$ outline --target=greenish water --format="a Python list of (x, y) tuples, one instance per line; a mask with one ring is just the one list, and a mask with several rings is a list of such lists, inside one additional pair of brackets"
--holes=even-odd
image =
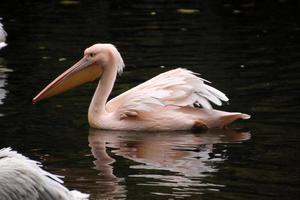
[[(91, 199), (232, 199), (236, 200), (253, 199), (299, 199), (299, 149), (299, 104), (300, 28), (299, 3), (295, 1), (242, 1), (238, 3), (233, 1), (115, 1), (39, 1), (3, 1), (0, 7), (0, 16), (8, 34), (8, 46), (0, 51), (0, 148), (9, 146), (23, 154), (42, 162), (48, 171), (65, 176), (65, 186), (91, 194)], [(124, 73), (117, 81), (112, 96), (117, 95), (138, 84), (164, 71), (178, 67), (185, 67), (201, 74), (204, 78), (213, 82), (213, 86), (225, 92), (231, 99), (229, 105), (224, 105), (221, 109), (231, 111), (241, 111), (252, 115), (251, 120), (234, 124), (233, 128), (244, 128), (240, 130), (214, 130), (204, 133), (178, 132), (165, 133), (125, 132), (113, 132), (90, 129), (87, 122), (87, 111), (96, 83), (88, 84), (56, 97), (32, 106), (31, 100), (41, 88), (80, 58), (84, 49), (97, 42), (115, 43), (123, 56), (126, 66)]]

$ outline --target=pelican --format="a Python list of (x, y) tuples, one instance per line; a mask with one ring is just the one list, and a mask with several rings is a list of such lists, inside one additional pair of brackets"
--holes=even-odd
[(0, 199), (11, 200), (42, 200), (87, 200), (89, 195), (80, 192), (76, 190), (71, 191), (62, 185), (63, 181), (56, 175), (55, 175), (43, 170), (40, 163), (36, 161), (30, 159), (16, 152), (11, 150), (11, 148), (4, 148), (0, 150)]
[(113, 88), (117, 73), (121, 74), (125, 65), (119, 52), (113, 44), (96, 44), (84, 50), (83, 58), (59, 76), (33, 98), (33, 103), (56, 95), (87, 82), (95, 80), (101, 76), (100, 80), (89, 107), (88, 114), (88, 121), (91, 127), (99, 129), (113, 130), (160, 131), (187, 130), (192, 129), (215, 128), (221, 128), (230, 123), (238, 119), (250, 119), (249, 115), (237, 112), (226, 112), (218, 110), (212, 108), (210, 101), (218, 106), (222, 105), (222, 101), (228, 101), (227, 95), (207, 84), (205, 84), (210, 82), (201, 78), (195, 73), (187, 69), (179, 68), (165, 72), (129, 90), (107, 102), (109, 96)]
[(5, 44), (7, 34), (3, 28), (2, 22), (1, 24), (0, 22), (0, 49), (1, 49), (7, 45), (6, 42)]

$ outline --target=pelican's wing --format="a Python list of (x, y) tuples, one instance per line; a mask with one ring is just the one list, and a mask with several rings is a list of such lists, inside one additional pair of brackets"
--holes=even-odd
[(224, 93), (206, 84), (207, 81), (197, 76), (197, 74), (185, 69), (179, 68), (177, 69), (171, 70), (161, 74), (137, 86), (118, 96), (107, 103), (107, 110), (110, 112), (118, 112), (121, 118), (128, 116), (135, 116), (140, 112), (149, 112), (163, 106), (189, 106), (200, 105), (204, 108), (211, 109), (211, 102), (217, 105), (222, 105), (222, 101), (228, 101), (228, 99)]
[(11, 150), (11, 148), (4, 148), (0, 150), (0, 199), (11, 200), (21, 200), (19, 199), (28, 200), (40, 199), (47, 200), (59, 199), (62, 200), (88, 200), (89, 195), (80, 192), (76, 190), (69, 191), (67, 188), (62, 185), (63, 182), (60, 177), (44, 170), (41, 167), (41, 163), (30, 159), (16, 152)]

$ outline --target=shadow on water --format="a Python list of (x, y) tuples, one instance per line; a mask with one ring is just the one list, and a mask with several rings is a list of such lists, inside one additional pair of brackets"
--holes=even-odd
[[(219, 153), (215, 152), (215, 144), (238, 143), (244, 141), (249, 140), (251, 136), (249, 132), (245, 132), (233, 130), (209, 130), (204, 133), (178, 132), (160, 132), (156, 133), (146, 132), (136, 132), (110, 131), (90, 129), (88, 138), (92, 153), (96, 160), (94, 161), (95, 167), (99, 172), (101, 186), (100, 190), (92, 195), (97, 198), (107, 198), (112, 199), (118, 197), (125, 197), (127, 192), (127, 188), (132, 186), (123, 184), (133, 180), (136, 184), (137, 190), (144, 190), (148, 187), (152, 188), (149, 193), (155, 198), (170, 198), (189, 197), (201, 194), (202, 188), (214, 190), (218, 190), (226, 185), (219, 185), (207, 182), (204, 177), (210, 176), (218, 171), (218, 165), (226, 161), (228, 156), (226, 147)], [(129, 172), (127, 178), (119, 176), (118, 168), (119, 164), (114, 157), (121, 157), (124, 162), (128, 163), (124, 167), (128, 168)], [(144, 198), (146, 194), (141, 193), (139, 198)]]

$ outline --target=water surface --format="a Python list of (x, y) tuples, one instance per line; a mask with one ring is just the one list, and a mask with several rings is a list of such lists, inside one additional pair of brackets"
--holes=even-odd
[[(138, 1), (134, 2), (120, 1), (50, 1), (46, 2), (26, 1), (4, 1), (0, 7), (0, 16), (8, 34), (8, 46), (0, 51), (0, 148), (9, 146), (34, 159), (41, 161), (47, 170), (65, 176), (65, 186), (91, 194), (91, 199), (246, 199), (299, 199), (299, 161), (299, 89), (300, 41), (299, 4), (295, 1), (243, 1), (239, 3), (232, 1), (154, 1)], [(124, 73), (117, 81), (112, 97), (164, 71), (178, 67), (184, 67), (199, 73), (206, 79), (212, 81), (212, 85), (226, 93), (230, 98), (230, 104), (222, 106), (222, 110), (246, 112), (252, 115), (251, 120), (234, 124), (232, 129), (221, 131), (214, 130), (203, 133), (180, 132), (164, 133), (126, 132), (126, 133), (102, 131), (90, 129), (87, 122), (87, 109), (97, 83), (87, 84), (57, 97), (46, 100), (36, 105), (31, 105), (31, 98), (50, 81), (80, 58), (84, 49), (95, 42), (107, 42), (115, 44), (123, 56), (126, 66)]]

